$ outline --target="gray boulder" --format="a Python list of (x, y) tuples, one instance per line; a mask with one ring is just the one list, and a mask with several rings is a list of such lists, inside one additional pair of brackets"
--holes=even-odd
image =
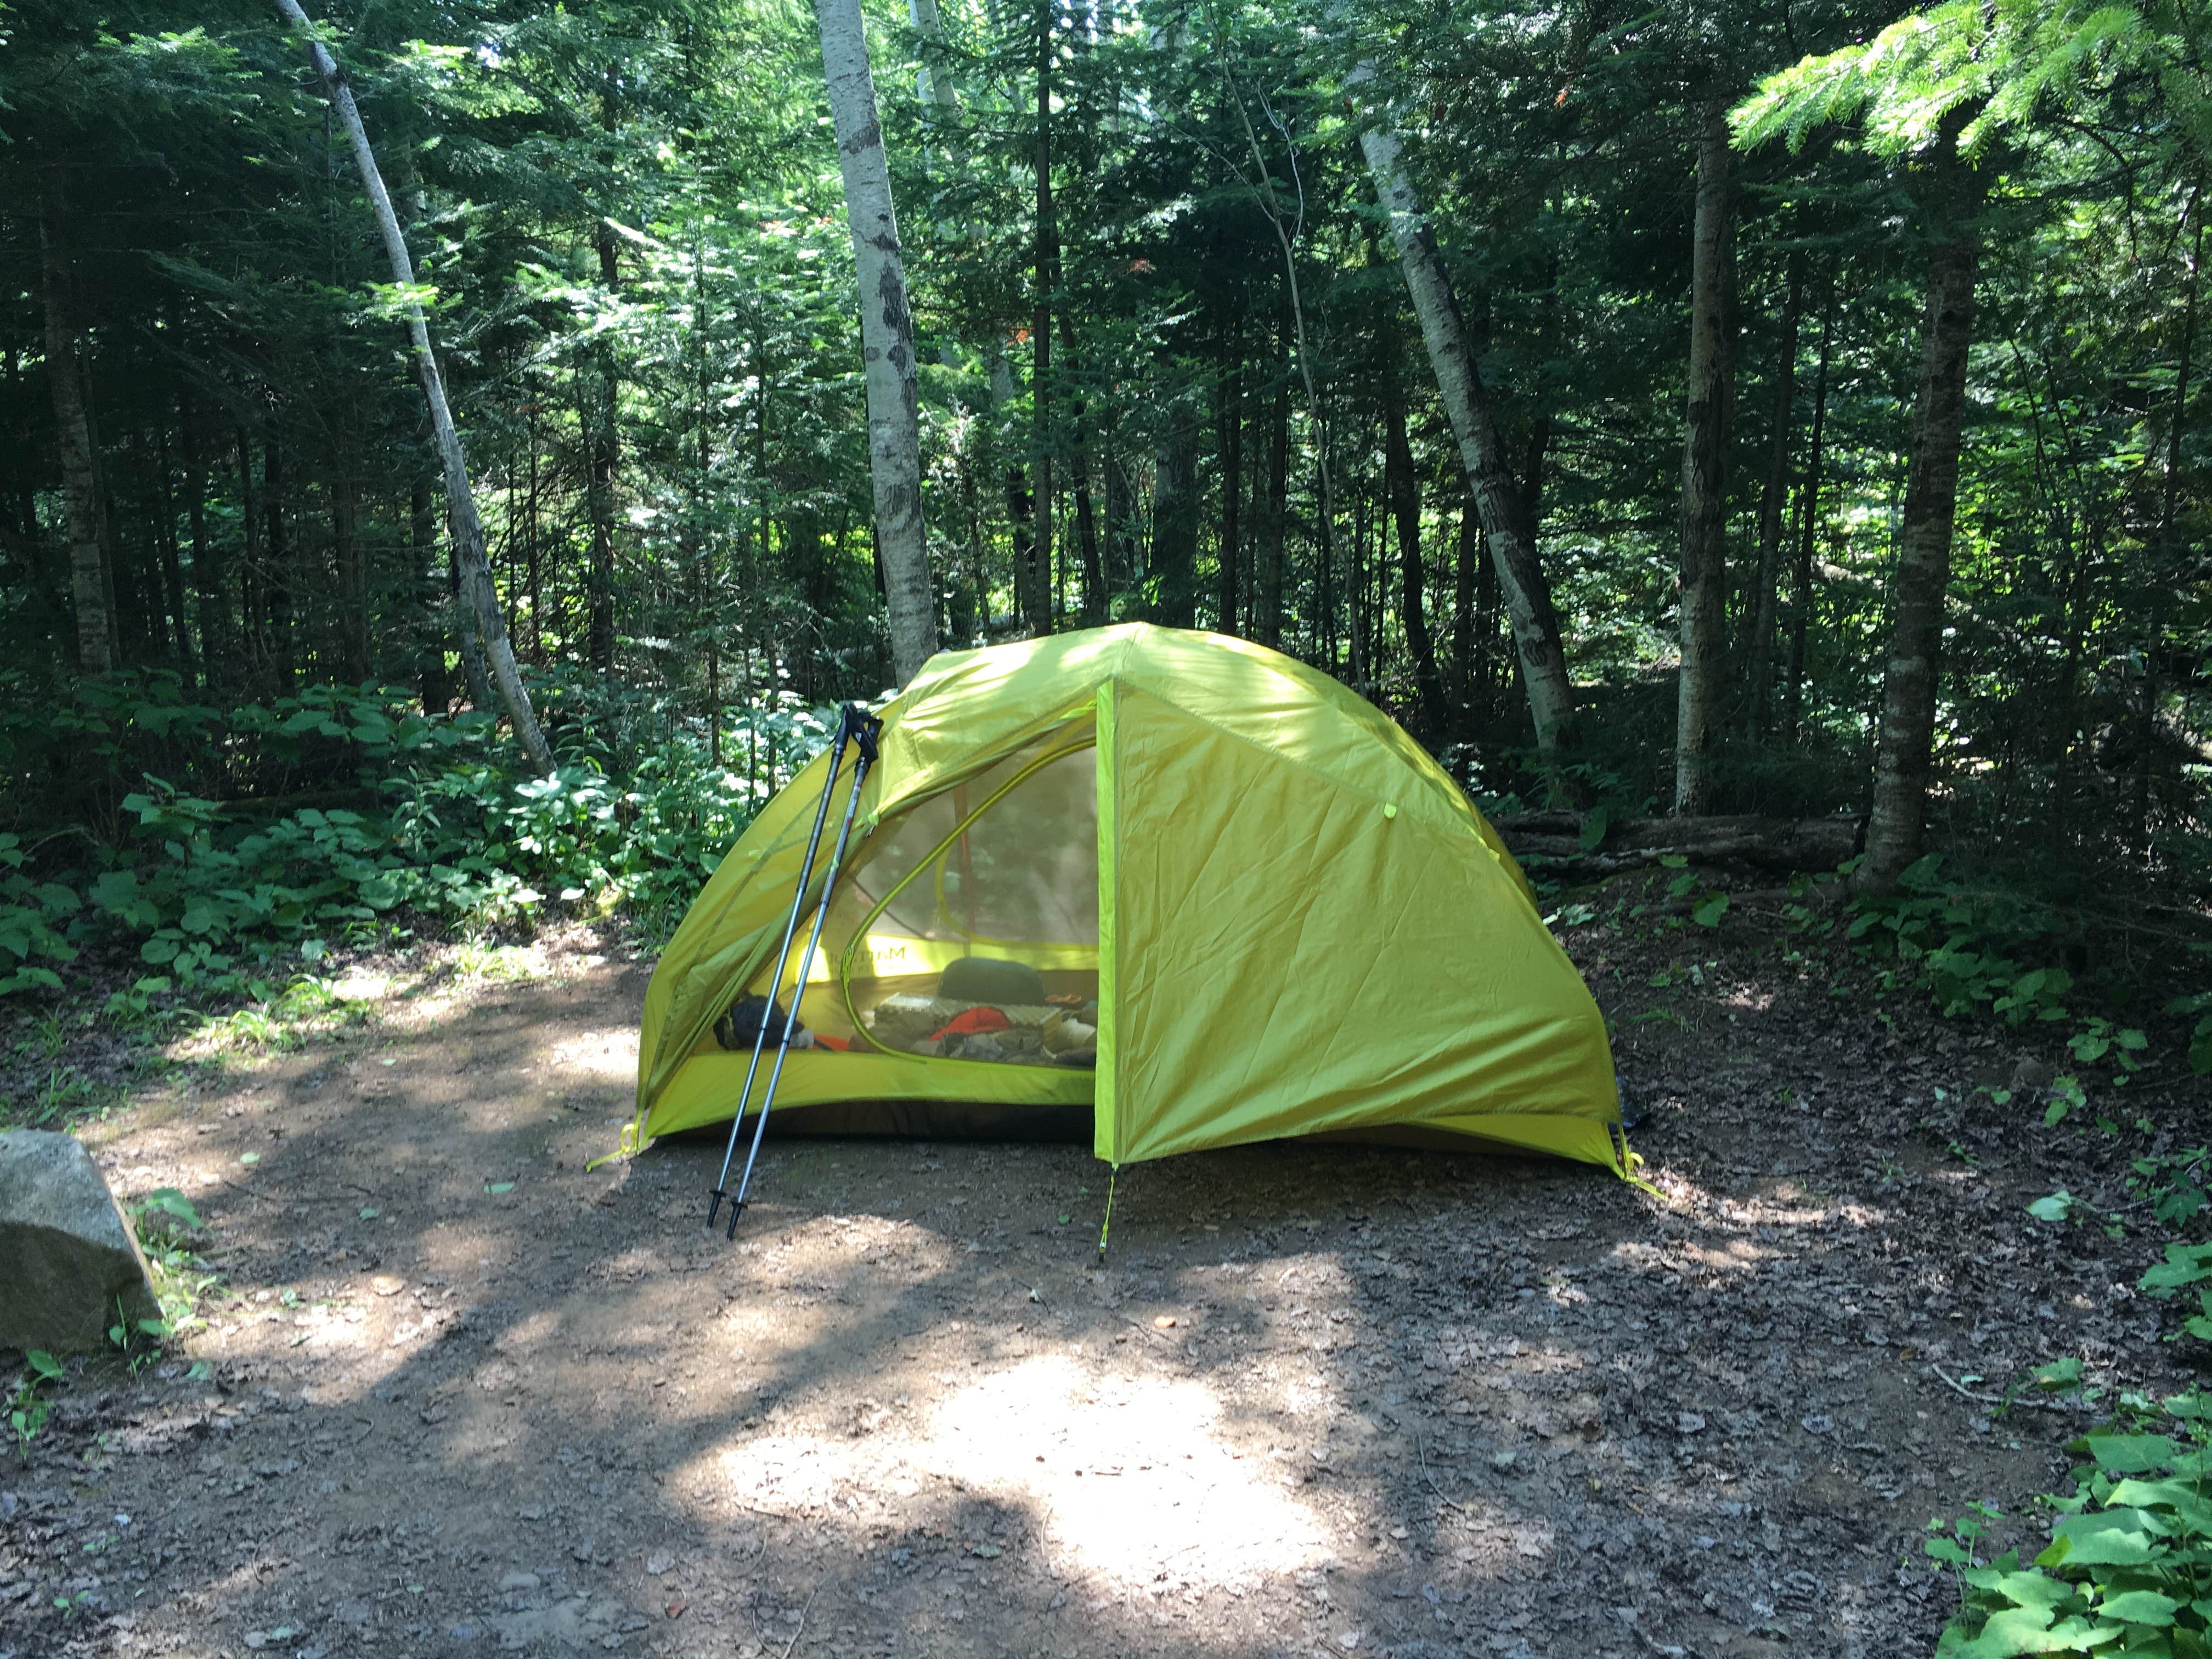
[(160, 1310), (140, 1249), (101, 1174), (84, 1146), (69, 1134), (15, 1129), (0, 1133), (0, 1346), (68, 1352), (104, 1348), (119, 1302), (129, 1320), (159, 1318)]

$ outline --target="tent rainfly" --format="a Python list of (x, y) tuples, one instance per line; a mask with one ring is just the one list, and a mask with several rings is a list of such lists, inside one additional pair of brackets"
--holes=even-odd
[[(1310, 1135), (1544, 1152), (1632, 1174), (1603, 1019), (1497, 834), (1432, 758), (1380, 711), (1328, 677), (1269, 649), (1231, 637), (1132, 623), (937, 656), (889, 707), (800, 1006), (810, 1046), (787, 1051), (773, 1114), (790, 1131), (1044, 1136), (1074, 1123), (1112, 1165), (1268, 1139)], [(833, 787), (842, 801), (856, 750), (832, 780), (833, 752), (818, 757), (768, 804), (707, 884), (659, 961), (644, 1005), (633, 1149), (659, 1136), (739, 1116), (751, 1043), (733, 1036), (733, 1004), (769, 994), (817, 802)], [(787, 1011), (805, 952), (796, 949), (773, 1000)], [(758, 1110), (764, 1066), (744, 1109)]]

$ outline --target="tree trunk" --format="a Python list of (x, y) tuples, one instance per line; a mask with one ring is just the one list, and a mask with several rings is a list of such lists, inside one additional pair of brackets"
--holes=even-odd
[(417, 690), (425, 713), (444, 713), (452, 708), (453, 692), (445, 659), (446, 617), (452, 605), (452, 586), (441, 567), (445, 562), (436, 556), (436, 533), (429, 480), (418, 474), (410, 484), (408, 523), (410, 567), (422, 609), (425, 633), (417, 644)]
[(1764, 733), (1772, 675), (1780, 559), (1794, 424), (1795, 373), (1805, 266), (1802, 252), (1790, 253), (1777, 358), (1776, 386), (1768, 465), (1761, 495), (1757, 562), (1745, 655), (1747, 689), (1745, 727), (1754, 739)]
[[(615, 592), (616, 485), (618, 465), (618, 375), (612, 343), (602, 343), (593, 354), (596, 366), (592, 397), (586, 416), (589, 428), (586, 508), (592, 531), (586, 571), (586, 656), (592, 668), (603, 674), (613, 672), (617, 647)], [(601, 283), (611, 294), (620, 280), (617, 252), (613, 230), (602, 221), (595, 229)]]
[(333, 545), (339, 588), (339, 617), (343, 671), (348, 679), (358, 684), (370, 679), (370, 626), (367, 559), (357, 532), (356, 494), (350, 477), (337, 477), (330, 483)]
[[(1404, 276), (1444, 404), (1453, 427), (1512, 625), (1540, 752), (1553, 759), (1571, 744), (1575, 708), (1558, 621), (1523, 500), (1516, 489), (1459, 310), (1431, 234), (1402, 166), (1402, 147), (1395, 136), (1375, 125), (1362, 132), (1361, 146), (1390, 223)], [(1362, 64), (1347, 80), (1347, 89), (1374, 80), (1372, 64)]]
[(1921, 856), (1939, 676), (1939, 652), (1949, 568), (1979, 243), (1971, 234), (1937, 248), (1930, 258), (1922, 372), (1915, 408), (1907, 485), (1900, 524), (1893, 623), (1887, 661), (1865, 854), (1856, 883), (1862, 891), (1878, 895), (1896, 891), (1902, 872)]
[[(1285, 223), (1267, 161), (1241, 94), (1231, 78), (1227, 83), (1255, 167), (1259, 201), (1277, 237), (1283, 260), (1285, 295), (1296, 349), (1295, 362), (1316, 442), (1317, 499), (1316, 517), (1319, 566), (1322, 573), (1324, 594), (1336, 560), (1335, 532), (1336, 501), (1331, 458), (1330, 430), (1326, 407), (1317, 392), (1296, 259), (1292, 226)], [(1325, 599), (1322, 610), (1332, 629), (1331, 606)], [(1354, 678), (1359, 678), (1359, 664), (1355, 660)], [(1334, 639), (1329, 647), (1333, 665)]]
[(1242, 349), (1242, 326), (1225, 336), (1219, 426), (1222, 501), (1220, 539), (1217, 564), (1216, 627), (1222, 634), (1237, 635), (1240, 605), (1244, 404)]
[[(620, 373), (615, 340), (605, 335), (590, 354), (594, 370), (585, 419), (587, 433), (586, 508), (592, 532), (586, 569), (586, 660), (601, 675), (614, 672), (618, 640), (617, 609), (617, 488), (619, 464)], [(605, 211), (596, 215), (592, 228), (600, 285), (611, 301), (620, 284), (617, 238)], [(620, 112), (616, 81), (611, 74), (603, 83), (599, 100), (600, 126), (607, 137), (607, 156), (611, 170), (616, 157)]]
[(1792, 608), (1785, 664), (1784, 708), (1780, 729), (1794, 740), (1801, 726), (1814, 584), (1814, 553), (1817, 542), (1820, 499), (1824, 458), (1825, 421), (1836, 293), (1835, 273), (1831, 270), (1818, 355), (1805, 474), (1799, 492), (1799, 531), (1792, 575)]
[(156, 498), (160, 513), (158, 543), (163, 582), (173, 621), (172, 636), (185, 686), (197, 684), (198, 667), (181, 568), (177, 526), (177, 509), (173, 494), (166, 427), (157, 423), (155, 429)]
[(488, 712), (495, 700), (477, 612), (466, 597), (457, 550), (459, 538), (449, 512), (447, 538), (447, 580), (451, 605), (458, 618), (458, 652), (472, 708)]
[[(1012, 581), (1015, 615), (1019, 617), (1029, 614), (1028, 586), (1033, 564), (1034, 511), (1027, 472), (1017, 459), (1006, 465), (1002, 483), (1013, 555)], [(1000, 435), (1010, 451), (1015, 449), (1012, 411), (1016, 392), (1011, 364), (1002, 351), (994, 350), (991, 365), (991, 386), (994, 409), (1000, 417)]]
[(1110, 618), (1113, 594), (1127, 592), (1133, 586), (1134, 553), (1130, 522), (1130, 492), (1127, 465), (1110, 441), (1103, 455), (1103, 555), (1108, 585), (1108, 614)]
[[(1109, 599), (1094, 505), (1093, 485), (1094, 465), (1086, 400), (1078, 397), (1071, 411), (1073, 425), (1073, 484), (1083, 586), (1082, 617), (1085, 627), (1101, 626), (1107, 619)], [(1075, 357), (1076, 343), (1072, 318), (1063, 310), (1059, 319), (1063, 345), (1072, 362)]]
[(59, 246), (60, 193), (58, 186), (48, 186), (40, 222), (45, 355), (62, 467), (64, 510), (69, 543), (72, 599), (76, 614), (78, 667), (85, 674), (104, 674), (115, 666), (114, 630), (106, 530), (82, 369), (70, 316), (67, 258)]
[(266, 617), (269, 661), (275, 671), (276, 690), (289, 696), (295, 690), (296, 668), (290, 544), (285, 509), (284, 450), (273, 432), (264, 437), (263, 479), (265, 494), (264, 512), (266, 556), (263, 597)]
[(1451, 623), (1453, 678), (1450, 702), (1455, 714), (1462, 720), (1471, 708), (1474, 687), (1477, 596), (1483, 566), (1479, 520), (1471, 495), (1463, 494), (1455, 557)]
[[(957, 112), (959, 90), (948, 68), (925, 62), (919, 70), (917, 89), (924, 103), (933, 105), (945, 116)], [(944, 53), (945, 43), (938, 0), (908, 0), (909, 21), (935, 54)]]
[[(1495, 714), (1498, 702), (1492, 695), (1494, 684), (1511, 678), (1510, 666), (1502, 676), (1492, 672), (1501, 659), (1498, 646), (1502, 605), (1495, 561), (1482, 557), (1478, 564), (1474, 605), (1474, 673), (1475, 688), (1485, 706), (1486, 714)], [(1468, 519), (1463, 519), (1463, 535), (1471, 537), (1478, 548), (1482, 538), (1479, 518), (1474, 514), (1471, 502)]]
[(534, 381), (529, 388), (530, 404), (526, 441), (528, 460), (528, 490), (524, 526), (527, 594), (530, 623), (530, 655), (534, 665), (543, 666), (545, 659), (543, 584), (543, 543), (540, 526), (541, 474), (538, 424), (538, 398)]
[(1446, 716), (1445, 696), (1425, 614), (1425, 577), (1419, 544), (1420, 516), (1418, 483), (1407, 437), (1403, 394), (1397, 368), (1395, 326), (1384, 345), (1390, 355), (1384, 374), (1385, 456), (1386, 484), (1397, 535), (1402, 584), (1401, 612), (1407, 644), (1413, 663), (1422, 732), (1431, 737), (1443, 730)]
[(1494, 825), (1516, 858), (1543, 860), (1542, 872), (1547, 876), (1587, 877), (1643, 867), (1677, 854), (1702, 863), (1721, 863), (1779, 872), (1830, 871), (1856, 850), (1859, 821), (1844, 816), (1796, 820), (1751, 817), (1669, 817), (1614, 821), (1593, 847), (1586, 837), (1589, 821), (1577, 813), (1554, 811), (1513, 814), (1494, 820)]
[(2160, 738), (2160, 669), (2169, 602), (2183, 567), (2175, 539), (2177, 503), (2182, 466), (2182, 447), (2191, 391), (2198, 287), (2203, 246), (2203, 206), (2200, 193), (2193, 206), (2197, 215), (2192, 252), (2188, 260), (2186, 290), (2171, 422), (2163, 466), (2156, 582), (2144, 657), (2143, 701), (2131, 804), (2133, 837), (2136, 848), (2149, 851), (2152, 769)]
[(1261, 642), (1274, 649), (1281, 646), (1285, 609), (1285, 548), (1288, 514), (1289, 393), (1286, 386), (1278, 391), (1267, 424), (1265, 489), (1260, 508), (1259, 559), (1259, 624), (1255, 635)]
[(1168, 626), (1189, 629), (1194, 623), (1195, 564), (1200, 506), (1196, 478), (1197, 425), (1188, 409), (1179, 404), (1170, 412), (1168, 428), (1156, 451), (1152, 572), (1157, 585), (1156, 620)]
[(1048, 634), (1053, 624), (1054, 521), (1053, 434), (1050, 397), (1052, 300), (1057, 276), (1057, 252), (1051, 188), (1049, 116), (1053, 0), (1040, 0), (1036, 90), (1036, 118), (1035, 158), (1036, 215), (1034, 258), (1035, 283), (1031, 382), (1036, 483), (1024, 617), (1032, 635)]
[(1733, 198), (1729, 129), (1723, 106), (1711, 107), (1698, 146), (1694, 216), (1691, 339), (1682, 471), (1678, 697), (1674, 811), (1680, 816), (1702, 816), (1711, 799), (1711, 730), (1726, 647), (1725, 623), (1727, 587), (1725, 464), (1732, 411), (1735, 333), (1733, 313)]
[(239, 564), (240, 634), (241, 644), (233, 682), (243, 684), (265, 653), (258, 589), (258, 541), (260, 516), (258, 509), (259, 494), (255, 486), (249, 434), (243, 426), (234, 428), (240, 511), (241, 552)]
[(217, 665), (229, 655), (220, 556), (207, 532), (206, 507), (207, 472), (201, 446), (202, 437), (188, 395), (180, 390), (178, 399), (185, 513), (191, 551), (192, 583), (198, 601), (198, 632), (205, 684), (211, 690), (220, 687), (224, 678)]
[[(554, 771), (556, 761), (538, 722), (514, 656), (484, 550), (483, 534), (468, 478), (465, 453), (447, 401), (442, 379), (421, 307), (410, 301), (408, 322), (416, 373), (422, 387), (446, 475), (453, 554), (463, 594), (475, 615), (490, 671), (530, 763), (541, 775)], [(398, 285), (410, 289), (416, 282), (412, 263), (344, 73), (320, 41), (297, 0), (276, 0), (280, 9), (307, 38), (310, 58), (346, 130)]]
[(816, 11), (859, 280), (876, 539), (884, 574), (894, 673), (903, 686), (939, 648), (921, 502), (918, 400), (912, 319), (859, 0), (816, 0)]

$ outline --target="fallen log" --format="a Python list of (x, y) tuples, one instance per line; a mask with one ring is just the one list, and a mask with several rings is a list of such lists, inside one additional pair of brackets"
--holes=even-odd
[(1753, 816), (1626, 819), (1601, 825), (1602, 836), (1590, 836), (1589, 819), (1577, 823), (1569, 814), (1541, 812), (1503, 817), (1493, 822), (1508, 847), (1524, 865), (1549, 875), (1596, 876), (1648, 866), (1677, 854), (1699, 865), (1723, 865), (1785, 873), (1831, 871), (1863, 848), (1863, 820), (1852, 817), (1792, 819)]

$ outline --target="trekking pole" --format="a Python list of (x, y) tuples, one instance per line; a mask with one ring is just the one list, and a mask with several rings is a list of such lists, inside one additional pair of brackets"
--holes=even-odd
[[(842, 766), (854, 707), (848, 704), (841, 714), (831, 759), (813, 823), (770, 988), (767, 1007), (773, 1010), (775, 994), (780, 988), (821, 839), (839, 769)], [(733, 1158), (744, 1102), (749, 1099), (770, 1020), (765, 1010), (760, 1018), (738, 1115), (733, 1121), (720, 1176), (711, 1194), (708, 1229), (712, 1229), (726, 1192), (726, 1179)]]
[[(849, 729), (857, 750), (852, 787), (793, 988), (793, 1002), (779, 1038), (778, 1053), (756, 1121), (755, 1130), (726, 1231), (726, 1239), (733, 1239), (739, 1218), (747, 1203), (746, 1194), (793, 1033), (798, 1029), (798, 1018), (808, 975), (834, 892), (837, 873), (846, 853), (862, 788), (869, 769), (878, 757), (877, 739), (882, 723), (856, 705), (847, 704), (841, 726), (840, 755), (844, 734)], [(773, 1016), (775, 1000), (771, 998), (763, 1024)], [(740, 1121), (745, 1100), (740, 1099)]]

